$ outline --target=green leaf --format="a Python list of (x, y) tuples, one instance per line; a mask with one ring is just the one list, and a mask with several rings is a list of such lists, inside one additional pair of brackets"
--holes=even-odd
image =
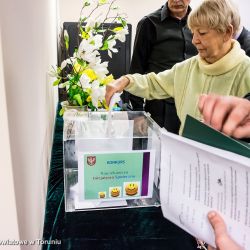
[(77, 63), (83, 67), (84, 69), (87, 65), (87, 62), (85, 60), (78, 58), (77, 59)]
[(89, 33), (91, 31), (91, 27), (86, 27), (85, 30), (86, 33)]
[(58, 65), (56, 72), (57, 70), (57, 74), (60, 74), (62, 71), (61, 67), (59, 66)]
[(115, 32), (116, 32), (120, 31), (124, 28), (120, 26), (117, 27), (112, 30)]
[(127, 26), (127, 23), (125, 19), (121, 17), (120, 18), (119, 16), (118, 21), (119, 19), (123, 27)]
[(74, 48), (74, 53), (77, 53), (78, 52), (78, 48)]
[(53, 86), (57, 86), (61, 81), (61, 78), (58, 79), (53, 82)]
[(108, 50), (108, 41), (106, 39), (103, 43), (103, 47), (102, 45), (101, 50)]
[[(82, 23), (86, 21), (87, 19), (87, 17), (83, 17), (81, 18), (80, 19), (80, 23)], [(80, 27), (80, 30), (82, 30), (82, 27)]]
[(90, 111), (94, 111), (96, 109), (94, 105), (93, 107), (93, 103), (91, 101), (88, 105), (88, 107), (92, 110)]
[(69, 48), (69, 42), (67, 41), (65, 41), (65, 47), (67, 51)]
[(70, 49), (69, 48), (69, 36), (64, 36), (64, 39), (66, 50)]
[[(84, 30), (82, 26), (80, 26), (79, 30), (80, 28), (80, 33), (84, 32)], [(82, 22), (83, 22), (83, 21), (82, 20)]]
[(76, 100), (79, 105), (82, 106), (83, 103), (82, 102), (81, 95), (79, 94), (75, 94), (77, 95), (74, 95), (73, 99)]
[(59, 110), (59, 115), (62, 116), (63, 116), (63, 115), (65, 111), (64, 107), (63, 109), (62, 107), (60, 111)]

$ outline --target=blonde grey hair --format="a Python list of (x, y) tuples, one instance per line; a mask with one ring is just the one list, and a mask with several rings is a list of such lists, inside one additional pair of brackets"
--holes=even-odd
[(233, 28), (233, 35), (239, 30), (240, 26), (240, 17), (238, 9), (232, 1), (228, 0), (203, 0), (201, 4), (197, 8), (193, 9), (189, 15), (188, 20), (188, 25), (191, 30), (198, 27), (206, 27), (217, 30), (218, 32), (225, 33), (232, 24)]

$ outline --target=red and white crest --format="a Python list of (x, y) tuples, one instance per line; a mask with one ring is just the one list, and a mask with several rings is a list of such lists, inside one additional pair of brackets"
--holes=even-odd
[(96, 156), (87, 156), (87, 164), (90, 166), (94, 166), (96, 162)]

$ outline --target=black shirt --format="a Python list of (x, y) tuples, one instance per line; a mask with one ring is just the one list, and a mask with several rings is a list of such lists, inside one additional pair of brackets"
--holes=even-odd
[(189, 6), (187, 14), (184, 18), (180, 20), (171, 16), (166, 2), (166, 4), (156, 11), (146, 16), (138, 22), (134, 46), (134, 50), (130, 68), (130, 73), (139, 73), (143, 74), (151, 72), (159, 73), (160, 72), (172, 68), (173, 65), (197, 54), (197, 50), (192, 43), (192, 35), (187, 26), (187, 17), (191, 10)]
[(242, 49), (246, 52), (246, 55), (250, 57), (250, 33), (244, 26), (240, 35), (237, 40), (240, 44)]
[[(134, 48), (130, 69), (130, 73), (138, 73), (143, 74), (151, 72), (159, 73), (160, 72), (172, 68), (175, 64), (193, 56), (197, 54), (197, 51), (195, 47), (192, 43), (192, 34), (187, 25), (187, 18), (192, 8), (188, 7), (187, 15), (183, 18), (181, 20), (171, 16), (167, 3), (159, 9), (141, 19), (137, 27)], [(164, 127), (171, 132), (178, 133), (179, 125), (179, 120), (177, 116), (174, 104), (174, 98), (170, 98), (166, 100), (171, 105), (167, 105), (165, 100), (156, 100), (146, 101), (145, 107), (145, 111), (151, 113), (151, 117), (162, 127)], [(144, 102), (142, 98), (130, 95), (130, 101), (133, 107), (133, 110), (143, 110)]]

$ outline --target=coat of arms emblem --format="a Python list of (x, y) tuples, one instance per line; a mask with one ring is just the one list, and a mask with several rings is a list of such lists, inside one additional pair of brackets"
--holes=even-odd
[(94, 166), (96, 162), (96, 156), (87, 156), (87, 164), (90, 166)]

